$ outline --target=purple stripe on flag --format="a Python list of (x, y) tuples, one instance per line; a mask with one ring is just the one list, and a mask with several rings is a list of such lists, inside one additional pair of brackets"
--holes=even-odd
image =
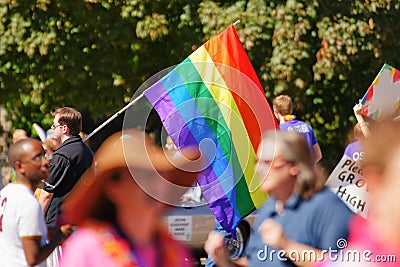
[[(167, 132), (173, 140), (184, 140), (184, 144), (177, 144), (178, 148), (189, 145), (199, 145), (196, 141), (179, 112), (176, 108), (172, 99), (161, 82), (158, 82), (152, 86), (152, 90), (145, 91), (145, 95), (155, 109), (160, 114), (168, 114), (168, 116), (161, 116), (166, 119), (161, 118)], [(210, 208), (214, 214), (224, 215), (224, 218), (218, 218), (221, 225), (227, 229), (231, 228), (234, 215), (233, 209), (228, 197), (222, 187), (215, 172), (214, 172), (211, 163), (205, 170), (201, 172), (198, 179)]]

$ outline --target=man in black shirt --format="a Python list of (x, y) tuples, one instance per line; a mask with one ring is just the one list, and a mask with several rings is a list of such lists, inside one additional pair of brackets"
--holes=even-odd
[(40, 195), (39, 200), (44, 212), (47, 226), (50, 232), (56, 225), (56, 217), (65, 198), (85, 171), (91, 166), (93, 159), (93, 153), (89, 147), (83, 143), (80, 134), (82, 126), (81, 112), (69, 107), (58, 108), (53, 114), (54, 118), (52, 128), (54, 131), (54, 138), (59, 139), (62, 143), (54, 152), (50, 164), (50, 175), (44, 185)]

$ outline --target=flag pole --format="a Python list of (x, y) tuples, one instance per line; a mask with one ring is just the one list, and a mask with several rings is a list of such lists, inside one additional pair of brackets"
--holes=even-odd
[(84, 142), (87, 140), (103, 128), (109, 123), (120, 115), (126, 110), (132, 106), (140, 100), (144, 95), (143, 93), (142, 93), (120, 110), (104, 122), (89, 134), (81, 140)]
[[(84, 142), (90, 138), (99, 131), (103, 128), (109, 123), (116, 118), (122, 113), (140, 100), (144, 95), (143, 93), (136, 98), (132, 101), (126, 106), (120, 110), (107, 120), (99, 126), (89, 134), (81, 140)], [(233, 24), (233, 26), (236, 26), (239, 22), (240, 24), (240, 20), (238, 18)]]

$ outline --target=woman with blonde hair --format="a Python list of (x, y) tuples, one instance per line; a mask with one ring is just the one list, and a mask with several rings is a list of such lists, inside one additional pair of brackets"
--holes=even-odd
[[(248, 244), (246, 260), (241, 260), (241, 265), (256, 266), (311, 266), (319, 259), (324, 258), (324, 250), (338, 249), (338, 240), (348, 238), (348, 222), (353, 213), (348, 208), (335, 194), (328, 189), (321, 186), (314, 172), (314, 163), (305, 140), (298, 132), (270, 131), (264, 135), (257, 154), (258, 165), (256, 171), (263, 179), (260, 186), (270, 197), (257, 213), (257, 217), (253, 227), (253, 231)], [(241, 266), (229, 260), (226, 253), (226, 249), (223, 245), (223, 237), (215, 233), (211, 233), (205, 245), (205, 249), (219, 266)], [(311, 257), (295, 257), (307, 253)]]

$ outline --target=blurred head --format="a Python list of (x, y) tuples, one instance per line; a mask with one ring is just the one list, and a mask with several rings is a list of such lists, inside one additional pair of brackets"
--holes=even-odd
[(261, 187), (263, 191), (265, 191), (276, 198), (282, 200), (287, 200), (294, 192), (300, 195), (304, 198), (310, 198), (317, 190), (317, 180), (314, 173), (314, 165), (305, 139), (298, 132), (276, 131), (269, 131), (264, 135), (260, 146), (257, 153), (258, 160), (257, 171), (263, 180)]
[(273, 99), (273, 109), (276, 116), (278, 112), (281, 116), (291, 115), (293, 112), (293, 107), (291, 98), (287, 95), (279, 95)]
[(62, 139), (62, 136), (66, 135), (73, 136), (78, 136), (81, 131), (82, 127), (82, 120), (81, 113), (75, 109), (70, 107), (64, 107), (56, 110), (55, 112), (51, 113), (54, 116), (52, 128), (54, 131), (54, 138), (58, 139)]
[(378, 188), (382, 182), (382, 175), (386, 170), (388, 164), (392, 159), (400, 143), (398, 136), (400, 131), (399, 123), (394, 123), (390, 121), (384, 121), (372, 129), (369, 137), (361, 144), (364, 151), (364, 156), (361, 162), (363, 175), (367, 182), (367, 189), (370, 198), (373, 198), (376, 188)]
[(400, 142), (399, 137), (400, 127), (399, 123), (395, 123), (389, 122), (375, 128), (371, 133), (364, 146), (365, 154), (364, 158), (362, 159), (363, 173), (367, 181), (369, 198), (370, 198), (369, 219), (374, 228), (372, 231), (375, 237), (389, 247), (400, 247), (400, 208), (399, 204), (400, 181), (399, 177), (400, 169)]
[(400, 169), (400, 146), (397, 146), (393, 155), (382, 174), (382, 178), (378, 187), (375, 187), (373, 203), (373, 207), (370, 216), (371, 223), (375, 227), (374, 231), (381, 242), (385, 243), (387, 246), (400, 248), (400, 208), (399, 203), (400, 181), (399, 177)]
[(17, 174), (17, 181), (25, 182), (30, 184), (35, 188), (41, 179), (45, 179), (49, 174), (48, 164), (49, 166), (49, 160), (45, 158), (45, 152), (40, 141), (32, 138), (27, 138), (22, 140), (21, 140), (16, 143), (11, 145), (9, 151), (9, 162), (14, 168)]
[(16, 129), (13, 133), (12, 138), (12, 142), (15, 143), (19, 141), (20, 140), (27, 138), (27, 132), (25, 130), (21, 129)]
[(189, 148), (182, 150), (180, 156), (176, 156), (176, 152), (169, 154), (156, 144), (144, 133), (134, 129), (116, 133), (107, 139), (96, 152), (93, 165), (85, 173), (69, 195), (63, 208), (67, 221), (77, 225), (89, 218), (94, 218), (104, 220), (110, 220), (120, 213), (137, 215), (142, 218), (149, 214), (154, 217), (160, 216), (172, 205), (177, 203), (180, 197), (195, 181), (201, 165), (200, 155), (197, 149)]

